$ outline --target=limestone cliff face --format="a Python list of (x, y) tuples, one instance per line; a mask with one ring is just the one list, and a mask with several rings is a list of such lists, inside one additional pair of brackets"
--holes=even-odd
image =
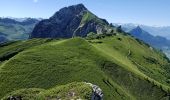
[(109, 24), (106, 20), (98, 18), (98, 17), (93, 14), (82, 4), (77, 4), (79, 5), (75, 5), (63, 8), (54, 14), (51, 18), (44, 20), (43, 20), (36, 25), (31, 35), (30, 34), (30, 38), (70, 38), (74, 36), (78, 36), (85, 37), (89, 32), (93, 32), (97, 34), (102, 34), (102, 33), (107, 31), (106, 25), (107, 26), (109, 26)]

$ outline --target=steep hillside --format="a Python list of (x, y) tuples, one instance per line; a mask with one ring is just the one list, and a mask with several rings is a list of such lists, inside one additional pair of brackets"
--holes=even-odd
[(97, 34), (105, 34), (113, 32), (112, 28), (110, 27), (108, 22), (106, 20), (99, 18), (93, 14), (82, 4), (77, 4), (79, 5), (75, 5), (63, 8), (54, 14), (51, 18), (44, 20), (43, 20), (38, 24), (35, 27), (30, 37), (31, 38), (70, 38), (76, 36), (86, 37), (89, 32), (93, 32)]
[(133, 39), (132, 37), (121, 34), (116, 34), (118, 35), (102, 38), (104, 39), (88, 40), (89, 41), (79, 38), (70, 39), (62, 40), (54, 40), (45, 44), (27, 49), (8, 60), (1, 65), (0, 74), (0, 89), (5, 91), (0, 91), (0, 97), (2, 98), (6, 94), (12, 91), (24, 88), (37, 88), (48, 89), (53, 87), (57, 85), (67, 84), (71, 82), (89, 82), (98, 85), (103, 91), (104, 95), (104, 99), (109, 100), (113, 99), (120, 100), (158, 100), (162, 99), (163, 100), (167, 97), (168, 89), (168, 80), (169, 76), (168, 71), (168, 61), (165, 59), (163, 54), (154, 50), (150, 48), (146, 45)]

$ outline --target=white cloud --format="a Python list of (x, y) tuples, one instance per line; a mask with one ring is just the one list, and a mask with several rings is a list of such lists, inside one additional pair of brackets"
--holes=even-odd
[(33, 0), (34, 3), (37, 3), (39, 1), (37, 0)]

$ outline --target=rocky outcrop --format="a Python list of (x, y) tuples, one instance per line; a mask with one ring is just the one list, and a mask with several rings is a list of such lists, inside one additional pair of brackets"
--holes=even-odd
[(102, 90), (99, 86), (89, 83), (85, 83), (91, 86), (93, 90), (93, 92), (91, 100), (103, 100), (103, 94)]
[(89, 32), (93, 32), (98, 34), (102, 34), (103, 32), (107, 31), (107, 29), (104, 25), (108, 26), (109, 24), (106, 20), (98, 18), (98, 17), (93, 14), (82, 4), (77, 4), (79, 5), (75, 5), (63, 8), (54, 14), (51, 18), (44, 20), (43, 20), (36, 25), (31, 35), (30, 34), (30, 38), (70, 38), (75, 36), (86, 37)]
[(10, 96), (12, 97), (8, 97), (7, 100), (22, 100), (22, 97), (20, 96)]

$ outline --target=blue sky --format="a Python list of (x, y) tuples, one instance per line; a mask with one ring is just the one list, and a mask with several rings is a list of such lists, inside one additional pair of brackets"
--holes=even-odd
[(92, 12), (98, 16), (106, 19), (110, 22), (117, 23), (135, 23), (149, 25), (170, 26), (170, 0), (0, 0), (0, 17), (5, 17), (9, 16), (14, 17), (38, 17), (47, 18), (51, 16), (57, 11), (61, 8), (67, 6), (82, 3)]

